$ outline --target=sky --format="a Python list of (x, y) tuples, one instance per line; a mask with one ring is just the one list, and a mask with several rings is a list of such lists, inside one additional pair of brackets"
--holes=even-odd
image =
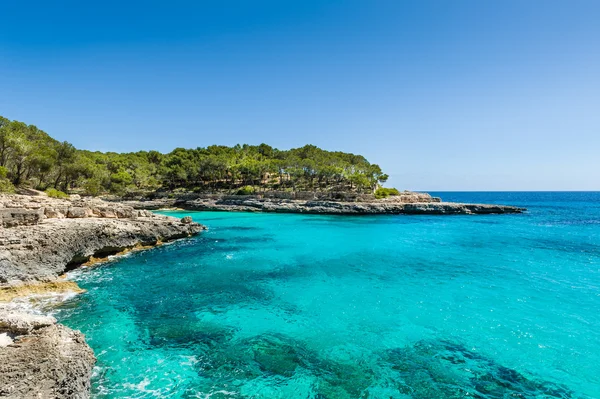
[(38, 126), (60, 141), (67, 140), (82, 149), (124, 152), (155, 149), (166, 153), (177, 147), (195, 148), (215, 144), (266, 143), (283, 150), (311, 143), (325, 149), (362, 154), (390, 175), (388, 186), (414, 190), (600, 190), (600, 1), (511, 0), (495, 1), (465, 0), (332, 0), (96, 1), (4, 1), (0, 2), (0, 115)]

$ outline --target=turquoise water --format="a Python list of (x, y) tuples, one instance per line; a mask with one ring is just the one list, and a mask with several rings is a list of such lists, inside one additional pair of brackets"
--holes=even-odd
[(98, 357), (93, 383), (94, 398), (307, 398), (324, 399), (359, 398), (600, 398), (600, 193), (444, 193), (445, 200), (514, 204), (530, 208), (524, 215), (452, 216), (395, 216), (355, 217), (236, 213), (164, 212), (179, 217), (188, 214), (211, 229), (198, 237), (132, 255), (95, 269), (75, 271), (73, 278), (88, 292), (63, 304), (56, 316), (67, 325), (83, 331)]

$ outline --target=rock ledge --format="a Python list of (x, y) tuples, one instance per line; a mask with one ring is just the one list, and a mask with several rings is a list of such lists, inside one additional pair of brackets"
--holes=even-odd
[[(76, 284), (59, 278), (64, 272), (90, 260), (95, 260), (130, 249), (149, 246), (199, 233), (205, 227), (187, 218), (183, 220), (154, 214), (146, 210), (138, 210), (126, 205), (106, 202), (96, 199), (81, 199), (76, 196), (68, 200), (52, 199), (44, 196), (0, 195), (0, 302), (24, 294), (51, 292), (78, 291)], [(15, 398), (62, 398), (84, 399), (89, 397), (90, 379), (95, 358), (91, 349), (86, 343), (84, 335), (57, 323), (53, 317), (35, 315), (11, 308), (9, 304), (0, 304), (0, 397)]]

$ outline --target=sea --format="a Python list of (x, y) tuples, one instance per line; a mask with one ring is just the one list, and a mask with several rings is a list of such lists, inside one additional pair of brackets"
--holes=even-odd
[(526, 213), (511, 215), (421, 216), (413, 215), (351, 216), (173, 211), (160, 213), (177, 217), (189, 216), (210, 228), (198, 236), (111, 260), (102, 266), (73, 271), (68, 276), (88, 292), (63, 301), (53, 312), (60, 322), (82, 331), (97, 357), (92, 383), (92, 398), (333, 399), (562, 398), (600, 398), (600, 192), (449, 192), (435, 194), (447, 201), (506, 204), (526, 207)]

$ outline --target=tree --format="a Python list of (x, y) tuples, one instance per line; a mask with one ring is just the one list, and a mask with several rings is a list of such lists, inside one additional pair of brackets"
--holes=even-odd
[(264, 143), (257, 146), (245, 144), (231, 147), (216, 145), (191, 149), (177, 148), (166, 155), (156, 151), (140, 151), (132, 153), (98, 152), (78, 150), (70, 143), (57, 141), (35, 126), (0, 117), (0, 168), (4, 168), (4, 176), (0, 178), (17, 185), (28, 185), (43, 189), (52, 188), (67, 191), (78, 191), (93, 195), (109, 192), (119, 193), (151, 191), (159, 189), (227, 190), (234, 193), (244, 186), (250, 186), (254, 190), (311, 190), (372, 192), (388, 178), (378, 165), (369, 163), (363, 156), (336, 151), (327, 151), (313, 145), (287, 150), (279, 150)]

